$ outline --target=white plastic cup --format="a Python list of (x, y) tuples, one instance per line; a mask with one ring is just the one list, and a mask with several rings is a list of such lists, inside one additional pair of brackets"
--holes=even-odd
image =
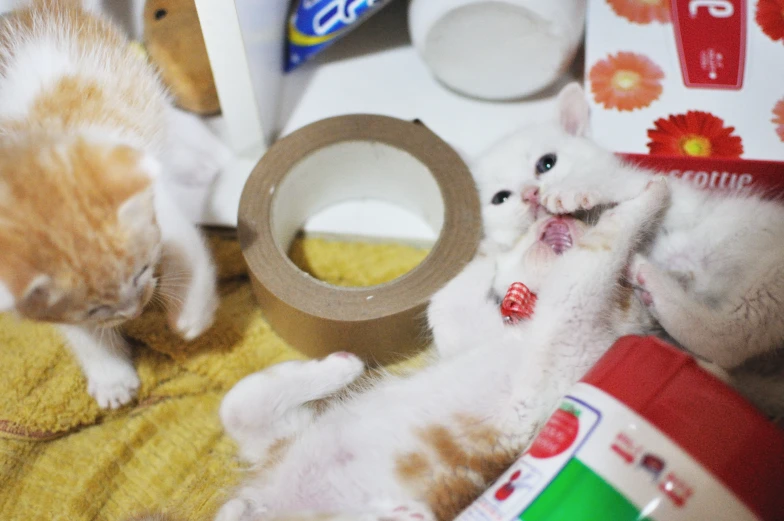
[(451, 89), (468, 96), (493, 100), (505, 100), (526, 97), (547, 87), (563, 76), (571, 65), (583, 38), (585, 22), (586, 0), (411, 0), (409, 7), (409, 29), (414, 46), (435, 77)]

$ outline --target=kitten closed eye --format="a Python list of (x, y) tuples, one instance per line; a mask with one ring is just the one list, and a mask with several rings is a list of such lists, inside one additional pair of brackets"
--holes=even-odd
[(138, 286), (139, 282), (143, 275), (147, 273), (151, 266), (147, 264), (134, 276), (133, 283), (136, 286)]
[(104, 313), (110, 310), (110, 307), (106, 305), (100, 305), (90, 309), (87, 313), (87, 317), (92, 318), (102, 313)]

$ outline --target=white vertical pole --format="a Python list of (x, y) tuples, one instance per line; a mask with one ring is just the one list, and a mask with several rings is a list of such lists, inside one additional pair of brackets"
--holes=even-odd
[(216, 86), (229, 144), (236, 153), (240, 154), (249, 150), (258, 150), (266, 145), (263, 128), (256, 100), (236, 6), (233, 0), (195, 0), (197, 10)]

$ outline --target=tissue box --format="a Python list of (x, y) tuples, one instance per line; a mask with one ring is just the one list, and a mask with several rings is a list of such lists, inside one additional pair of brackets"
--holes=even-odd
[(587, 19), (585, 83), (592, 110), (591, 134), (604, 146), (643, 166), (688, 179), (701, 187), (719, 189), (760, 188), (776, 194), (784, 194), (784, 0), (594, 0), (589, 3)]

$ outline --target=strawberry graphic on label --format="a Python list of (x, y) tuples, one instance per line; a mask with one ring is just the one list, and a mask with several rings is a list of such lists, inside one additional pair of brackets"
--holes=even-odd
[(564, 452), (574, 443), (578, 436), (580, 411), (577, 407), (565, 402), (550, 417), (535, 439), (528, 452), (532, 457), (542, 459), (556, 456)]
[(515, 491), (515, 487), (513, 482), (518, 479), (521, 475), (521, 471), (518, 470), (511, 475), (509, 481), (503, 485), (496, 491), (494, 496), (497, 501), (503, 501), (507, 499)]

